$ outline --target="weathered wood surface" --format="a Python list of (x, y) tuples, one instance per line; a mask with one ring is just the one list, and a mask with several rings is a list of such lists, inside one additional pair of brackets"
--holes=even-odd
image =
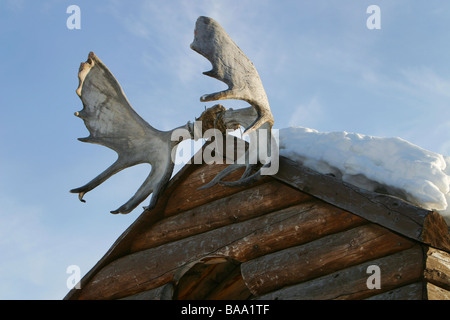
[(450, 291), (446, 290), (431, 283), (426, 283), (426, 295), (428, 300), (450, 300)]
[(330, 235), (303, 245), (297, 246), (283, 250), (246, 262), (241, 265), (241, 270), (243, 278), (252, 293), (257, 296), (276, 290), (285, 286), (291, 285), (328, 274), (355, 265), (412, 247), (414, 243), (382, 227), (372, 224), (368, 224), (339, 233)]
[[(238, 187), (225, 187), (217, 185), (205, 190), (197, 190), (209, 182), (222, 170), (228, 166), (225, 164), (216, 164), (214, 165), (207, 165), (199, 166), (199, 168), (180, 182), (176, 189), (171, 194), (164, 211), (166, 216), (168, 216), (200, 206), (206, 203), (232, 195), (248, 188), (248, 186)], [(226, 180), (238, 180), (242, 174), (244, 169), (241, 169), (229, 175)], [(268, 177), (263, 178), (259, 183), (267, 182)]]
[(449, 228), (446, 223), (443, 217), (439, 214), (433, 211), (426, 217), (424, 222), (423, 227), (421, 234), (421, 242), (428, 244), (435, 247), (446, 251), (450, 253), (450, 237)]
[(444, 220), (439, 214), (417, 207), (397, 198), (364, 190), (331, 176), (321, 174), (284, 157), (280, 157), (280, 169), (274, 177), (288, 184), (327, 202), (364, 218), (410, 238), (450, 252), (450, 240), (448, 232), (448, 227)]
[(365, 220), (332, 206), (316, 201), (310, 201), (256, 218), (213, 230), (153, 248), (130, 254), (114, 261), (100, 270), (86, 286), (79, 296), (83, 299), (97, 299), (118, 298), (160, 286), (172, 280), (178, 270), (191, 263), (210, 256), (221, 256), (240, 261), (246, 261), (277, 250), (314, 240), (327, 234), (333, 233), (366, 223)]
[(358, 226), (366, 224), (367, 221), (359, 217), (337, 208), (320, 202), (316, 200), (295, 206), (267, 215), (267, 219), (253, 220), (248, 223), (253, 224), (254, 231), (250, 232), (243, 238), (238, 238), (220, 251), (224, 255), (232, 257), (237, 260), (243, 262), (262, 256), (266, 254), (315, 240), (327, 235)]
[(238, 264), (231, 262), (224, 262), (226, 263), (210, 264), (206, 264), (200, 263), (196, 264), (184, 274), (178, 282), (174, 297), (177, 300), (201, 300), (206, 299), (210, 292), (212, 292), (216, 286), (225, 280), (231, 272), (232, 273), (236, 268), (240, 268)]
[[(373, 260), (351, 267), (311, 280), (275, 291), (259, 297), (259, 299), (276, 300), (327, 300), (334, 299), (339, 300), (362, 299), (379, 294), (410, 283), (421, 280), (423, 268), (423, 255), (422, 248), (418, 245), (411, 248), (388, 256)], [(380, 276), (381, 282), (380, 289), (369, 289), (366, 282), (371, 274), (367, 274), (368, 267), (374, 265), (380, 267)]]
[(140, 234), (136, 235), (131, 246), (131, 252), (136, 252), (207, 231), (227, 225), (247, 220), (273, 211), (278, 210), (312, 199), (312, 197), (288, 186), (280, 182), (274, 180), (269, 182), (247, 189), (235, 194), (216, 200), (195, 208), (161, 220), (150, 227)]
[(424, 283), (421, 281), (415, 283), (407, 285), (370, 297), (365, 300), (423, 300), (423, 293)]
[(164, 285), (163, 286), (146, 291), (138, 293), (134, 295), (128, 296), (121, 299), (122, 300), (171, 300), (173, 299), (174, 287), (173, 283), (168, 283)]
[(196, 264), (184, 274), (178, 282), (174, 295), (174, 299), (181, 300), (233, 300), (244, 300), (248, 299), (252, 296), (245, 284), (240, 273), (240, 264), (235, 261), (227, 260), (228, 262), (209, 265), (201, 263)]
[(252, 298), (252, 295), (242, 278), (240, 271), (240, 266), (237, 266), (233, 272), (228, 275), (228, 277), (212, 290), (205, 298), (209, 300), (246, 300)]
[(426, 260), (424, 274), (424, 278), (429, 282), (446, 290), (450, 290), (450, 254), (446, 252), (436, 249), (430, 247), (426, 249)]

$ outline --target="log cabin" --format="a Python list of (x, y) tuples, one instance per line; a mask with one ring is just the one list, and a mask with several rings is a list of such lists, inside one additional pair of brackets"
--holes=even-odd
[[(153, 210), (145, 210), (119, 238), (98, 262), (81, 280), (80, 289), (74, 288), (66, 294), (65, 300), (118, 299), (151, 300), (244, 300), (248, 299), (309, 300), (359, 300), (363, 299), (384, 300), (450, 300), (450, 239), (448, 225), (438, 213), (420, 208), (391, 195), (364, 190), (329, 175), (320, 174), (285, 157), (280, 157), (279, 172), (273, 176), (265, 176), (254, 184), (240, 187), (215, 186), (204, 190), (197, 190), (225, 168), (227, 164), (187, 164), (173, 177)], [(229, 179), (237, 179), (242, 172), (235, 172)]]

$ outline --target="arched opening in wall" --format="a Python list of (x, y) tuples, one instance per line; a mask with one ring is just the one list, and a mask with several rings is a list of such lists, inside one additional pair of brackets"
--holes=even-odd
[(241, 274), (240, 263), (232, 259), (218, 258), (214, 258), (194, 264), (179, 280), (175, 289), (173, 297), (174, 300), (246, 300), (252, 298), (253, 296), (245, 284)]

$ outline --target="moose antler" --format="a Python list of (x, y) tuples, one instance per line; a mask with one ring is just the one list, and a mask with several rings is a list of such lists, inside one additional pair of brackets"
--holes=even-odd
[(210, 94), (203, 95), (200, 100), (203, 102), (227, 99), (234, 99), (243, 100), (249, 103), (256, 109), (258, 117), (244, 132), (249, 133), (257, 129), (263, 124), (267, 122), (272, 126), (274, 121), (270, 108), (267, 97), (258, 73), (253, 64), (218, 23), (210, 18), (201, 16), (197, 19), (194, 40), (191, 45), (192, 49), (202, 55), (210, 61), (212, 65), (212, 70), (203, 73), (226, 83), (229, 87), (227, 90)]
[(153, 192), (152, 199), (149, 207), (153, 207), (172, 174), (174, 164), (171, 160), (171, 153), (177, 142), (171, 140), (172, 131), (164, 132), (155, 129), (139, 116), (131, 106), (116, 79), (108, 69), (95, 54), (91, 51), (86, 62), (81, 63), (79, 73), (79, 85), (76, 92), (83, 102), (83, 110), (74, 114), (83, 120), (90, 133), (88, 137), (79, 139), (80, 141), (103, 145), (117, 152), (118, 158), (110, 167), (84, 186), (71, 190), (72, 193), (78, 193), (80, 201), (84, 202), (83, 195), (95, 188), (116, 173), (126, 168), (143, 163), (152, 164), (151, 172), (134, 196), (126, 203), (110, 213), (128, 213), (143, 201)]
[[(83, 104), (83, 110), (74, 114), (82, 119), (90, 133), (89, 137), (78, 139), (81, 141), (103, 145), (117, 152), (118, 158), (112, 165), (87, 184), (70, 191), (79, 194), (79, 199), (84, 202), (83, 195), (92, 190), (116, 173), (126, 168), (143, 163), (149, 163), (152, 167), (150, 173), (133, 197), (123, 205), (112, 213), (129, 213), (153, 192), (149, 208), (154, 207), (160, 195), (165, 188), (173, 172), (174, 164), (172, 157), (179, 140), (172, 138), (176, 131), (182, 128), (189, 138), (197, 139), (195, 132), (204, 130), (189, 122), (185, 125), (169, 131), (159, 131), (152, 127), (136, 113), (129, 103), (118, 82), (107, 68), (95, 54), (91, 52), (86, 62), (81, 64), (78, 75), (79, 85), (76, 91)], [(228, 84), (228, 90), (203, 96), (200, 101), (211, 101), (221, 99), (240, 99), (250, 103), (251, 107), (239, 110), (226, 109), (221, 106), (212, 110), (218, 118), (213, 121), (214, 125), (220, 120), (222, 124), (222, 130), (244, 126), (251, 139), (258, 138), (261, 129), (272, 130), (273, 118), (259, 75), (251, 62), (236, 45), (217, 22), (209, 18), (201, 17), (197, 21), (194, 41), (190, 47), (212, 61), (213, 69), (204, 73)], [(252, 164), (248, 161), (249, 151), (247, 151), (245, 161), (230, 165), (205, 187), (209, 187), (217, 183), (229, 185), (238, 185), (252, 181), (260, 176), (262, 168), (251, 176), (252, 170), (262, 164)], [(221, 181), (226, 175), (242, 167), (247, 167), (240, 180), (233, 182)], [(268, 149), (273, 142), (270, 137), (267, 142)]]
[[(209, 60), (212, 65), (212, 70), (203, 73), (227, 84), (229, 88), (223, 91), (204, 95), (199, 99), (203, 101), (210, 101), (226, 99), (236, 99), (243, 100), (251, 104), (252, 108), (237, 110), (230, 109), (225, 111), (221, 117), (227, 128), (234, 129), (238, 123), (246, 128), (244, 132), (250, 135), (250, 145), (255, 145), (259, 139), (259, 128), (269, 131), (267, 139), (267, 150), (271, 150), (272, 142), (271, 129), (274, 122), (267, 97), (258, 73), (253, 64), (218, 23), (209, 17), (199, 17), (196, 23), (194, 40), (191, 44), (191, 48)], [(261, 169), (251, 175), (253, 169), (258, 168), (259, 164), (250, 164), (249, 159), (250, 153), (258, 151), (254, 148), (246, 151), (244, 164), (240, 161), (230, 165), (216, 176), (211, 182), (200, 189), (208, 188), (218, 183), (223, 185), (234, 186), (251, 183), (261, 175)], [(232, 182), (221, 180), (231, 173), (243, 167), (247, 168), (240, 179)], [(249, 124), (248, 119), (254, 120)]]

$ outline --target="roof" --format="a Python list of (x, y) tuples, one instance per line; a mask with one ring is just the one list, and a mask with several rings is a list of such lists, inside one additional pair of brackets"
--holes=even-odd
[[(285, 208), (301, 203), (307, 203), (313, 199), (319, 199), (335, 207), (345, 210), (341, 214), (348, 212), (388, 229), (401, 236), (445, 251), (450, 252), (450, 238), (446, 222), (438, 213), (420, 208), (393, 196), (367, 191), (344, 182), (331, 175), (323, 175), (305, 167), (285, 157), (280, 157), (279, 172), (273, 176), (265, 176), (252, 186), (240, 187), (223, 187), (218, 185), (206, 190), (196, 190), (211, 179), (227, 165), (187, 164), (172, 179), (155, 207), (149, 211), (144, 211), (116, 241), (108, 251), (88, 273), (81, 279), (81, 288), (85, 287), (97, 273), (112, 262), (138, 251), (157, 247), (192, 235), (204, 233), (209, 230), (216, 229), (237, 221), (244, 221), (273, 210), (274, 203), (270, 201), (258, 202), (259, 198), (282, 195)], [(254, 201), (245, 201), (250, 208), (241, 208), (239, 215), (225, 215), (219, 211), (221, 204), (240, 206), (244, 199), (248, 200), (253, 197)], [(64, 299), (78, 299), (82, 290), (72, 289)], [(358, 219), (346, 217), (345, 220), (354, 225), (361, 223)], [(181, 242), (176, 245), (182, 245), (188, 250), (189, 242)], [(278, 219), (287, 212), (277, 210)], [(223, 227), (223, 237), (226, 242), (227, 229)], [(240, 176), (238, 170), (230, 179), (235, 179)], [(164, 257), (166, 252), (154, 252)], [(203, 210), (193, 210), (203, 205)], [(151, 234), (145, 231), (152, 227)], [(264, 219), (277, 219), (271, 216)]]

